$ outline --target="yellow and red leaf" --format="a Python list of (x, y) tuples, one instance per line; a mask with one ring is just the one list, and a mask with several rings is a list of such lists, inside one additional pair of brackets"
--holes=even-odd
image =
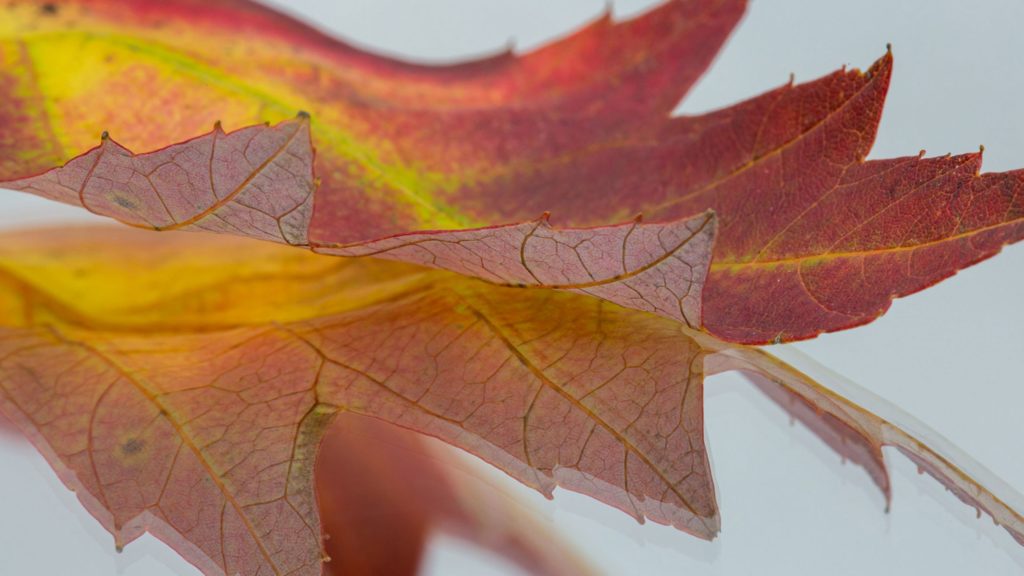
[[(195, 235), (159, 236), (125, 229), (7, 234), (0, 245), (0, 265), (6, 272), (0, 284), (0, 407), (27, 433), (89, 509), (123, 544), (150, 530), (209, 573), (320, 573), (320, 533), (312, 482), (315, 451), (331, 417), (341, 411), (370, 415), (440, 438), (473, 453), (549, 496), (557, 485), (589, 494), (632, 514), (710, 538), (718, 531), (718, 519), (703, 441), (701, 346), (676, 323), (583, 296), (540, 289), (501, 288), (452, 274), (377, 260), (330, 259), (265, 243)], [(101, 289), (116, 278), (123, 279), (121, 291)]]
[(525, 484), (550, 496), (557, 486), (591, 495), (640, 519), (666, 523), (706, 539), (715, 536), (720, 522), (703, 437), (703, 373), (734, 369), (753, 371), (780, 387), (774, 395), (839, 452), (867, 470), (887, 495), (889, 482), (880, 447), (896, 445), (966, 501), (991, 514), (1019, 540), (1024, 518), (950, 459), (905, 431), (895, 420), (878, 417), (759, 350), (723, 343), (671, 320), (581, 295), (542, 289), (500, 287), (444, 272), (387, 261), (325, 258), (269, 243), (205, 235), (156, 235), (126, 228), (74, 229), (5, 233), (0, 251), (0, 408), (36, 445), (89, 510), (123, 545), (149, 530), (208, 573), (320, 573), (323, 554), (313, 478), (316, 451), (333, 417), (341, 412), (370, 416), (439, 438), (483, 458)]
[[(558, 228), (608, 226), (642, 213), (648, 222), (670, 226), (711, 208), (721, 223), (706, 293), (707, 307), (680, 311), (679, 295), (689, 294), (689, 278), (675, 270), (658, 278), (660, 296), (620, 288), (612, 300), (698, 324), (724, 339), (753, 343), (799, 339), (868, 322), (885, 311), (893, 298), (923, 289), (1024, 235), (1019, 173), (977, 176), (979, 156), (864, 161), (875, 134), (892, 67), (888, 53), (867, 72), (843, 71), (804, 85), (789, 85), (724, 110), (697, 117), (668, 118), (672, 105), (697, 78), (742, 11), (742, 1), (675, 0), (623, 24), (601, 19), (573, 36), (524, 56), (505, 55), (453, 67), (413, 65), (363, 53), (265, 8), (241, 1), (201, 7), (191, 0), (157, 3), (77, 0), (59, 3), (18, 2), (4, 8), (8, 24), (0, 30), (0, 61), (11, 103), (0, 174), (8, 185), (75, 202), (74, 194), (50, 191), (54, 179), (79, 183), (79, 202), (98, 212), (154, 228), (204, 228), (305, 245), (326, 253), (387, 255), (504, 282), (524, 283), (523, 275), (489, 271), (479, 260), (514, 266), (520, 246), (504, 240), (486, 251), (464, 250), (460, 231), (515, 225), (549, 212)], [(216, 120), (233, 127), (287, 118), (299, 110), (311, 111), (316, 160), (299, 137), (283, 149), (223, 164), (214, 144), (248, 139), (258, 127), (190, 140)], [(151, 167), (181, 145), (188, 149), (195, 169), (128, 172), (120, 158)], [(90, 139), (108, 129), (125, 147), (108, 142), (55, 173), (24, 179), (90, 147)], [(570, 277), (578, 255), (565, 248), (546, 263), (553, 276)], [(141, 82), (154, 92), (143, 100), (130, 95)], [(420, 241), (426, 238), (452, 253), (440, 256)], [(397, 250), (412, 234), (417, 248)], [(261, 135), (294, 129), (289, 122)], [(599, 252), (605, 269), (616, 262)], [(133, 157), (129, 150), (156, 152)]]

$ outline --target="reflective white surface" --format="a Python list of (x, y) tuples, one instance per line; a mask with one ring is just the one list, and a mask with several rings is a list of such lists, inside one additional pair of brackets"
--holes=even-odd
[[(723, 533), (714, 543), (701, 542), (664, 526), (635, 524), (627, 515), (563, 490), (550, 502), (502, 477), (494, 479), (520, 494), (601, 570), (609, 575), (854, 574), (1017, 574), (1024, 571), (1024, 550), (987, 519), (975, 520), (974, 513), (897, 454), (890, 454), (894, 485), (892, 511), (885, 515), (882, 499), (861, 471), (841, 463), (825, 446), (734, 375), (709, 379), (705, 424), (723, 517)], [(1024, 4), (1017, 0), (966, 3), (949, 0), (876, 0), (846, 1), (752, 0), (749, 12), (711, 70), (680, 108), (688, 114), (724, 106), (784, 83), (792, 71), (798, 82), (812, 79), (845, 64), (865, 68), (892, 42), (896, 61), (891, 89), (873, 157), (970, 151), (985, 143), (987, 171), (1024, 167), (1024, 70), (1019, 63), (1024, 50)], [(1024, 491), (1024, 459), (1020, 458), (1024, 403), (1024, 246), (1017, 246), (922, 293), (896, 302), (888, 315), (870, 325), (797, 345), (801, 350), (923, 420), (1020, 491)], [(396, 0), (282, 1), (278, 4), (360, 44), (421, 60), (443, 60), (497, 50), (513, 37), (517, 47), (531, 48), (588, 20), (604, 9), (602, 0), (519, 1), (477, 0)], [(116, 555), (112, 540), (57, 481), (45, 463), (28, 446), (0, 438), (0, 575), (190, 575), (199, 573), (148, 535)], [(512, 569), (455, 541), (441, 539), (428, 555), (428, 574), (511, 574)], [(88, 218), (82, 211), (0, 191), (0, 227)], [(615, 14), (630, 14), (658, 2), (615, 0)]]

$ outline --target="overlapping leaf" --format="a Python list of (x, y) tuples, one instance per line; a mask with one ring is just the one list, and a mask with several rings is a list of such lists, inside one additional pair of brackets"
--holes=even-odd
[[(319, 573), (320, 533), (312, 489), (313, 454), (330, 416), (341, 410), (376, 416), (438, 437), (470, 451), (548, 495), (558, 485), (590, 494), (631, 513), (711, 538), (719, 523), (704, 447), (701, 408), (701, 348), (674, 323), (604, 304), (598, 299), (550, 291), (499, 288), (454, 276), (386, 262), (329, 259), (263, 244), (236, 241), (212, 246), (199, 236), (156, 237), (142, 232), (63, 233), (51, 232), (5, 237), (0, 247), (3, 270), (3, 327), (0, 339), (0, 406), (31, 436), (94, 515), (124, 543), (148, 530), (171, 543), (208, 573)], [(127, 279), (122, 293), (99, 290), (117, 276)], [(152, 323), (143, 309), (164, 321)]]
[[(94, 515), (124, 543), (148, 529), (209, 573), (320, 574), (321, 529), (313, 492), (313, 455), (330, 418), (342, 411), (374, 416), (460, 445), (548, 495), (559, 485), (592, 495), (633, 514), (711, 538), (719, 523), (703, 441), (701, 398), (704, 370), (746, 369), (766, 377), (764, 386), (889, 493), (881, 445), (896, 445), (968, 503), (987, 511), (1020, 541), (1022, 517), (946, 457), (888, 421), (842, 398), (762, 352), (724, 344), (691, 327), (744, 343), (789, 340), (863, 323), (883, 312), (893, 298), (925, 287), (1024, 235), (1020, 172), (978, 176), (980, 155), (867, 161), (892, 67), (888, 53), (865, 73), (845, 70), (808, 84), (788, 86), (702, 117), (668, 118), (669, 110), (702, 71), (742, 11), (742, 1), (675, 0), (624, 24), (603, 19), (573, 36), (523, 57), (503, 55), (475, 63), (429, 67), (387, 60), (353, 49), (258, 5), (238, 0), (209, 5), (197, 1), (19, 0), (0, 6), (0, 122), (0, 177), (7, 185), (73, 204), (144, 228), (206, 230), (270, 240), (343, 256), (374, 256), (453, 270), (463, 277), (403, 264), (323, 258), (239, 240), (159, 239), (126, 231), (93, 237), (73, 232), (6, 236), (0, 248), (0, 407), (28, 433)], [(668, 317), (660, 319), (566, 290)], [(144, 101), (131, 97), (142, 83), (153, 90)]]
[[(138, 157), (105, 138), (103, 144), (61, 168), (27, 180), (8, 183), (13, 187), (70, 204), (78, 204), (96, 213), (111, 215), (134, 226), (162, 230), (187, 229), (229, 233), (292, 244), (307, 245), (306, 228), (313, 206), (313, 174), (308, 119), (304, 116), (272, 128), (260, 126), (225, 134), (218, 127), (212, 134)], [(701, 316), (699, 290), (704, 281), (716, 226), (713, 214), (708, 213), (663, 224), (632, 223), (586, 229), (554, 229), (545, 218), (521, 224), (441, 233), (409, 234), (346, 248), (316, 248), (327, 253), (355, 256), (373, 256), (439, 267), (507, 285), (531, 285), (586, 293), (633, 308), (657, 312), (697, 327)]]
[(148, 530), (168, 542), (208, 574), (320, 574), (321, 529), (313, 492), (314, 454), (332, 416), (340, 412), (368, 415), (432, 435), (474, 453), (549, 496), (557, 485), (589, 494), (632, 514), (710, 538), (720, 524), (703, 440), (702, 377), (705, 370), (750, 369), (782, 386), (777, 392), (815, 409), (804, 414), (815, 431), (868, 471), (884, 491), (889, 488), (880, 446), (897, 445), (970, 503), (990, 513), (1019, 539), (1024, 523), (1019, 515), (956, 466), (896, 426), (825, 390), (802, 374), (760, 352), (722, 344), (676, 322), (579, 295), (536, 289), (502, 288), (454, 275), (391, 262), (324, 258), (270, 244), (201, 235), (154, 235), (125, 228), (8, 233), (0, 245), (0, 408), (27, 433), (87, 507), (123, 545)]
[[(570, 241), (537, 241), (529, 232), (547, 227), (537, 216), (548, 211), (558, 228), (608, 226), (642, 213), (651, 225), (684, 229), (686, 217), (714, 208), (721, 230), (705, 292), (706, 310), (684, 302), (694, 280), (685, 266), (606, 290), (611, 300), (695, 324), (697, 316), (717, 336), (743, 342), (785, 341), (864, 323), (884, 312), (893, 297), (920, 290), (1024, 235), (1019, 172), (977, 176), (981, 155), (863, 162), (874, 137), (892, 65), (888, 54), (866, 72), (844, 71), (804, 85), (790, 85), (706, 116), (668, 119), (668, 112), (703, 69), (740, 14), (743, 2), (675, 0), (626, 23), (598, 22), (565, 40), (522, 57), (506, 55), (470, 64), (434, 67), (405, 64), (365, 54), (255, 5), (236, 1), (201, 11), (191, 0), (158, 4), (75, 0), (62, 3), (17, 2), (7, 6), (0, 37), (13, 131), (4, 142), (0, 178), (11, 180), (37, 173), (91, 147), (96, 134), (109, 129), (126, 148), (108, 142), (57, 173), (9, 183), (144, 226), (212, 229), (303, 245), (340, 255), (371, 254), (430, 264), (504, 283), (589, 285), (613, 281), (672, 253), (673, 241), (646, 245), (637, 264), (616, 257), (630, 224), (599, 234), (596, 248), (583, 254), (596, 233), (570, 234)], [(188, 151), (178, 164), (165, 164), (168, 151), (129, 162), (126, 150), (154, 150), (198, 135), (219, 118), (230, 127), (280, 119), (311, 110), (319, 187), (313, 192), (312, 156), (299, 139), (229, 164), (232, 174), (223, 174), (218, 131), (175, 149)], [(125, 101), (134, 92), (118, 87), (140, 81), (158, 90), (156, 97)], [(538, 263), (517, 262), (535, 244)], [(474, 229), (498, 225), (503, 235)], [(291, 124), (261, 134), (296, 130)]]
[[(495, 553), (539, 576), (581, 576), (594, 571), (574, 553), (570, 544), (560, 539), (547, 525), (532, 518), (529, 509), (495, 484), (481, 465), (459, 456), (453, 451), (414, 433), (369, 417), (341, 413), (326, 431), (319, 449), (316, 476), (319, 510), (324, 522), (326, 555), (331, 559), (323, 565), (325, 576), (417, 575), (429, 545), (438, 535), (454, 536)], [(0, 444), (23, 442), (16, 427), (0, 412)]]

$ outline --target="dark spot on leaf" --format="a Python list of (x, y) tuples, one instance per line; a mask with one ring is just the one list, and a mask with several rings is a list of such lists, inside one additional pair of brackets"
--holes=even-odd
[(53, 3), (45, 3), (40, 6), (40, 13), (49, 16), (55, 15), (59, 12), (59, 7)]
[(120, 206), (126, 209), (132, 210), (136, 208), (135, 203), (128, 199), (118, 195), (113, 196), (113, 201)]
[(121, 447), (122, 453), (126, 455), (133, 455), (139, 453), (145, 446), (145, 441), (138, 438), (132, 438), (125, 442)]

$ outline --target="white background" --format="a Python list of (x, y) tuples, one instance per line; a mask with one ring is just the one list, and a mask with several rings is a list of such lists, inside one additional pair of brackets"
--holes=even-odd
[[(720, 538), (709, 544), (659, 525), (637, 525), (627, 516), (569, 492), (559, 492), (553, 503), (497, 477), (535, 508), (604, 574), (667, 574), (1016, 574), (1024, 571), (1024, 551), (986, 518), (982, 520), (896, 453), (890, 453), (894, 476), (893, 508), (889, 515), (864, 473), (846, 464), (737, 377), (726, 375), (708, 380), (706, 427), (724, 522)], [(844, 65), (868, 67), (892, 41), (896, 62), (891, 91), (873, 157), (970, 151), (986, 144), (985, 169), (995, 171), (1024, 166), (1024, 1), (876, 0), (844, 1), (752, 0), (749, 12), (711, 70), (681, 107), (683, 113), (697, 113), (730, 104), (786, 82), (791, 71), (803, 82)], [(1024, 356), (1024, 246), (1017, 246), (922, 293), (896, 302), (889, 314), (871, 325), (797, 345), (799, 349), (925, 421), (1019, 491), (1024, 491), (1024, 460), (1021, 456)], [(415, 59), (437, 61), (495, 51), (514, 38), (519, 48), (528, 49), (580, 25), (604, 9), (602, 0), (500, 2), (496, 0), (362, 0), (281, 2), (282, 6), (362, 45)], [(0, 440), (0, 576), (194, 575), (198, 572), (148, 535), (115, 555), (112, 540), (57, 481), (43, 460), (22, 443)], [(429, 574), (511, 574), (513, 569), (446, 538), (433, 548), (426, 565)], [(0, 191), (0, 227), (85, 218), (81, 212)], [(657, 2), (615, 0), (615, 14), (628, 15)]]

